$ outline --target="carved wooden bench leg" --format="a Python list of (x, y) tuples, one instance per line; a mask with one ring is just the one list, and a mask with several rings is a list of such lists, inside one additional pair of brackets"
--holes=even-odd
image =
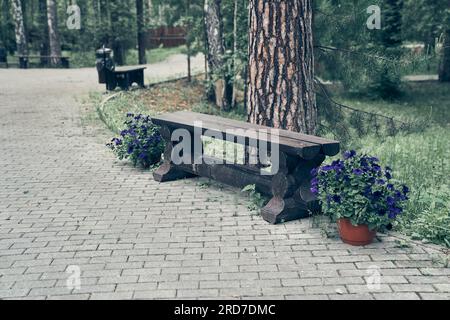
[(177, 165), (173, 164), (171, 160), (172, 152), (174, 144), (171, 140), (171, 130), (167, 127), (162, 127), (160, 131), (163, 138), (166, 144), (164, 154), (164, 161), (162, 165), (153, 173), (154, 180), (160, 182), (165, 182), (179, 180), (181, 179), (195, 177), (195, 175), (191, 173), (181, 170)]
[(140, 71), (136, 71), (134, 82), (135, 82), (140, 86), (138, 87), (144, 88), (145, 86), (144, 81), (145, 83), (144, 76), (144, 70), (138, 70)]
[(311, 187), (310, 182), (312, 178), (311, 174), (311, 170), (319, 166), (324, 160), (326, 156), (319, 155), (314, 159), (310, 160), (306, 160), (299, 158), (294, 158), (281, 153), (280, 162), (280, 172), (272, 179), (272, 189), (273, 197), (265, 207), (261, 210), (261, 214), (264, 219), (270, 223), (275, 224), (307, 217), (310, 213), (310, 211), (317, 207), (317, 200), (310, 190)]

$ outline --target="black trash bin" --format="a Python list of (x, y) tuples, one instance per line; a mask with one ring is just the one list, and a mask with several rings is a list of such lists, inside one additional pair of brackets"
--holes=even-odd
[(28, 67), (28, 57), (24, 56), (20, 56), (19, 59), (19, 68), (22, 69), (27, 69)]
[(111, 72), (115, 70), (114, 62), (111, 56), (112, 50), (104, 47), (96, 51), (96, 67), (98, 72), (99, 82), (100, 83), (102, 84), (107, 83), (108, 76), (108, 72)]

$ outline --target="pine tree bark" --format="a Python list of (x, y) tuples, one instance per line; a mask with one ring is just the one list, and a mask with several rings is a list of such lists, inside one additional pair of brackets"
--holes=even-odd
[(98, 46), (103, 46), (104, 45), (111, 48), (112, 44), (111, 37), (110, 4), (109, 0), (98, 0), (98, 17), (97, 26), (98, 26), (97, 30), (98, 34), (97, 36), (99, 41)]
[(236, 81), (238, 74), (237, 66), (237, 62), (238, 40), (238, 30), (237, 26), (238, 22), (238, 14), (239, 0), (234, 0), (233, 22), (233, 68), (234, 78), (232, 90), (232, 94), (231, 107), (234, 108), (236, 107), (237, 99), (237, 81)]
[(24, 23), (24, 19), (21, 1), (19, 0), (12, 0), (12, 5), (13, 13), (15, 24), (15, 36), (17, 48), (17, 52), (19, 56), (26, 56), (28, 53), (28, 46), (26, 37), (26, 33)]
[[(190, 23), (187, 23), (185, 27), (186, 27), (187, 31), (186, 37), (187, 57), (187, 79), (189, 83), (192, 81), (191, 66), (191, 42), (189, 33), (191, 32), (191, 27)], [(187, 20), (190, 15), (191, 0), (186, 0), (186, 16)]]
[(145, 38), (144, 27), (145, 23), (144, 16), (144, 5), (143, 0), (136, 0), (137, 25), (137, 29), (138, 51), (138, 56), (139, 64), (146, 64), (146, 55)]
[(315, 134), (317, 126), (317, 113), (316, 98), (314, 90), (314, 66), (311, 0), (250, 0), (250, 9), (249, 59), (247, 85), (247, 109), (249, 122), (277, 128), (310, 134)]
[(41, 30), (41, 42), (40, 47), (41, 65), (48, 65), (48, 60), (47, 56), (49, 55), (49, 38), (47, 18), (47, 4), (46, 0), (39, 0), (39, 23)]
[(124, 18), (122, 16), (127, 8), (123, 0), (113, 0), (108, 2), (110, 6), (110, 22), (112, 39), (110, 39), (112, 43), (112, 49), (114, 53), (114, 60), (117, 65), (121, 66), (125, 65), (125, 53), (122, 35), (123, 28), (122, 23), (118, 23)]
[(449, 0), (448, 5), (445, 23), (446, 28), (444, 36), (444, 41), (442, 55), (442, 59), (440, 63), (439, 74), (439, 80), (442, 82), (450, 82), (450, 0)]
[(222, 110), (229, 110), (231, 102), (232, 94), (229, 81), (223, 73), (223, 70), (225, 62), (223, 57), (225, 52), (223, 33), (223, 26), (221, 8), (221, 0), (205, 0), (205, 24), (207, 37), (207, 56), (209, 72), (213, 83), (213, 89), (209, 96), (210, 100), (215, 101), (215, 104)]
[(52, 57), (50, 60), (52, 65), (56, 65), (60, 64), (61, 51), (61, 47), (59, 34), (57, 21), (57, 17), (56, 0), (47, 0), (47, 16), (49, 36), (50, 54)]

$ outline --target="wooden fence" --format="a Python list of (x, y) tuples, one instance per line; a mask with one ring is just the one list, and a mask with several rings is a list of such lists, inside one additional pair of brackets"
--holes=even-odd
[(147, 31), (146, 40), (146, 48), (153, 48), (158, 47), (162, 45), (165, 47), (176, 47), (182, 45), (186, 43), (186, 29), (183, 27), (172, 27), (163, 26)]

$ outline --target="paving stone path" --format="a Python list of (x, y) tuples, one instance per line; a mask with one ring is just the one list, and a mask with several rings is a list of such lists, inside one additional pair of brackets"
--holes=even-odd
[(349, 247), (338, 240), (324, 237), (320, 229), (312, 228), (310, 219), (272, 227), (247, 209), (247, 198), (234, 189), (209, 184), (203, 180), (195, 179), (163, 184), (155, 183), (149, 174), (117, 161), (104, 145), (109, 134), (86, 123), (81, 98), (91, 90), (99, 91), (104, 88), (96, 84), (96, 72), (92, 69), (74, 70), (0, 70), (0, 298), (27, 299), (160, 299), (168, 298), (255, 299), (450, 299), (450, 268), (444, 266), (446, 257), (433, 249), (413, 244), (401, 244), (393, 237), (383, 237), (381, 242), (362, 248)]

